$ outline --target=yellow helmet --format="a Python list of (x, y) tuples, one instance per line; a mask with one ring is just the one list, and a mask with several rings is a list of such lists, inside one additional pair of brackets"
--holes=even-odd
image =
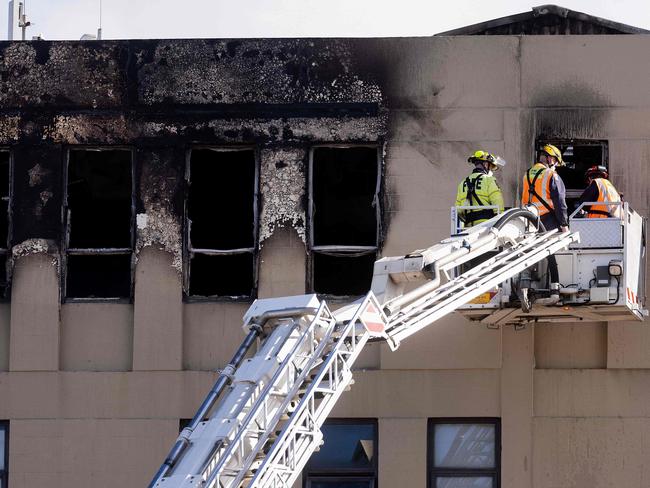
[(494, 163), (495, 157), (491, 154), (485, 151), (481, 150), (477, 150), (468, 158), (468, 162), (473, 164), (474, 163), (484, 162), (489, 163)]
[(547, 144), (541, 148), (540, 152), (556, 158), (558, 162), (558, 166), (564, 166), (565, 164), (562, 158), (562, 153), (557, 147), (553, 145)]

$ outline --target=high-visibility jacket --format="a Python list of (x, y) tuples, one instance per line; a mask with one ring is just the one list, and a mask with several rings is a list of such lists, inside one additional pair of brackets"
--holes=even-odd
[[(604, 178), (597, 178), (592, 181), (592, 186), (595, 182), (598, 192), (598, 197), (592, 201), (603, 202), (609, 202), (616, 203), (621, 202), (620, 196), (613, 184), (608, 180)], [(605, 218), (612, 217), (621, 218), (622, 214), (622, 210), (620, 205), (611, 205), (602, 203), (601, 205), (592, 205), (587, 209), (587, 218)]]
[[(466, 178), (458, 185), (456, 200), (456, 206), (497, 206), (501, 213), (504, 208), (504, 203), (501, 191), (494, 176), (490, 175), (484, 170), (477, 168)], [(493, 209), (460, 210), (459, 214), (466, 227), (474, 226), (491, 218), (498, 213)]]
[(525, 174), (523, 181), (522, 205), (534, 205), (537, 209), (540, 216), (554, 211), (554, 205), (553, 198), (551, 193), (552, 179), (557, 177), (555, 171), (540, 163), (536, 163)]

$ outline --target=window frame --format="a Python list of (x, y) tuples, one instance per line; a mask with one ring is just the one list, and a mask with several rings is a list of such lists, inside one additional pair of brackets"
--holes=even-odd
[[(199, 302), (250, 302), (257, 298), (259, 281), (259, 254), (260, 248), (259, 244), (260, 196), (260, 167), (261, 161), (259, 147), (250, 145), (237, 145), (231, 146), (196, 144), (186, 148), (184, 175), (183, 214), (182, 244), (183, 248), (183, 300), (188, 303)], [(203, 248), (194, 249), (191, 245), (190, 237), (191, 225), (188, 210), (188, 205), (190, 190), (191, 166), (192, 150), (209, 150), (220, 152), (252, 151), (254, 159), (253, 205), (253, 228), (254, 238), (252, 247), (223, 250)], [(192, 254), (199, 254), (217, 256), (223, 256), (241, 254), (253, 254), (252, 284), (253, 284), (250, 295), (239, 295), (235, 296), (215, 295), (210, 296), (190, 295), (190, 268)]]
[[(307, 208), (307, 266), (306, 287), (312, 293), (317, 293), (314, 289), (314, 254), (318, 253), (325, 254), (329, 252), (339, 252), (362, 253), (358, 256), (375, 254), (375, 260), (379, 254), (381, 246), (383, 203), (383, 183), (384, 179), (383, 166), (383, 142), (369, 142), (363, 143), (319, 144), (310, 146), (307, 182), (308, 203)], [(377, 177), (375, 189), (375, 195), (377, 202), (375, 207), (376, 223), (376, 237), (374, 246), (326, 245), (319, 246), (314, 244), (314, 161), (314, 151), (320, 148), (350, 149), (355, 148), (372, 148), (376, 150)], [(339, 295), (318, 293), (319, 297), (333, 301), (347, 300), (355, 295)]]
[(349, 481), (366, 481), (375, 482), (370, 486), (377, 488), (379, 475), (378, 467), (379, 447), (379, 439), (378, 418), (328, 418), (323, 425), (351, 425), (360, 424), (372, 426), (374, 439), (372, 467), (373, 472), (371, 474), (368, 469), (363, 468), (359, 468), (323, 470), (309, 470), (309, 461), (303, 470), (302, 477), (302, 488), (311, 488), (313, 482), (324, 481), (344, 482)]
[(6, 147), (0, 147), (0, 153), (8, 153), (8, 182), (7, 197), (0, 198), (7, 202), (7, 240), (4, 247), (0, 247), (0, 256), (4, 255), (6, 260), (5, 268), (6, 284), (4, 293), (0, 293), (0, 303), (9, 301), (11, 293), (12, 266), (9, 264), (12, 262), (11, 245), (13, 237), (13, 215), (14, 177), (14, 158), (13, 151)]
[(3, 446), (4, 452), (4, 463), (5, 469), (0, 471), (0, 488), (8, 488), (9, 468), (9, 435), (10, 437), (9, 420), (0, 420), (0, 430), (3, 430), (5, 434), (5, 445)]
[[(435, 482), (438, 476), (445, 477), (491, 477), (493, 480), (493, 488), (500, 488), (501, 468), (501, 419), (497, 417), (453, 417), (451, 418), (429, 418), (427, 424), (427, 488), (436, 488)], [(446, 424), (466, 424), (493, 425), (495, 429), (495, 464), (494, 468), (435, 468), (435, 425), (445, 425)]]
[[(65, 154), (65, 162), (63, 169), (62, 229), (63, 227), (61, 261), (61, 303), (133, 303), (135, 283), (135, 253), (136, 231), (135, 227), (136, 219), (136, 150), (133, 146), (117, 145), (112, 146), (102, 145), (76, 145), (66, 147)], [(131, 234), (130, 248), (69, 248), (70, 231), (70, 215), (68, 203), (68, 183), (70, 156), (72, 151), (89, 151), (93, 152), (112, 151), (120, 151), (129, 152), (131, 157), (131, 220), (130, 224)], [(128, 297), (67, 297), (68, 255), (125, 255), (130, 253), (130, 288)]]
[[(602, 153), (602, 160), (600, 164), (605, 166), (611, 175), (609, 156), (609, 139), (590, 139), (568, 138), (561, 138), (557, 137), (549, 138), (540, 136), (535, 139), (535, 154), (534, 159), (536, 159), (538, 148), (540, 148), (544, 145), (549, 144), (556, 146), (568, 145), (589, 146), (600, 146)], [(574, 200), (578, 199), (586, 187), (586, 186), (582, 189), (566, 188), (566, 198), (569, 199)]]

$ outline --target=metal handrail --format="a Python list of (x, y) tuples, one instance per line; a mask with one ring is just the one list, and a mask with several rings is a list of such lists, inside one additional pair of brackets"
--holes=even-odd
[(496, 211), (495, 215), (501, 213), (499, 206), (495, 205), (488, 205), (484, 206), (476, 205), (470, 206), (451, 206), (451, 230), (450, 235), (454, 235), (459, 233), (464, 227), (459, 226), (459, 217), (458, 219), (459, 210), (487, 210), (491, 209)]
[[(571, 219), (585, 206), (598, 205), (619, 206), (623, 206), (625, 202), (619, 201), (616, 202), (612, 201), (603, 201), (601, 202), (583, 202), (573, 211), (569, 217)], [(606, 217), (613, 219), (621, 220), (624, 218), (612, 217)]]

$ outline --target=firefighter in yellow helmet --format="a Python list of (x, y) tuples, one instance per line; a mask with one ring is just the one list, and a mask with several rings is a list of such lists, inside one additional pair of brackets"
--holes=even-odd
[(566, 192), (564, 183), (555, 170), (556, 166), (564, 166), (561, 151), (555, 146), (548, 144), (539, 149), (538, 160), (526, 173), (523, 179), (522, 205), (534, 205), (540, 215), (540, 219), (547, 231), (559, 228), (563, 232), (568, 231), (568, 223), (567, 206), (565, 198)]
[[(561, 151), (555, 146), (547, 144), (539, 148), (537, 162), (532, 167), (528, 169), (523, 179), (522, 205), (534, 205), (539, 213), (541, 223), (546, 231), (558, 229), (562, 232), (568, 232), (568, 221), (567, 206), (565, 198), (566, 192), (564, 183), (555, 170), (556, 166), (564, 166)], [(555, 256), (551, 255), (547, 258), (548, 269), (550, 281), (549, 286), (551, 297), (555, 296), (559, 298), (560, 285), (558, 268)], [(531, 269), (525, 269), (520, 276), (520, 288), (519, 293), (523, 311), (530, 311), (531, 302), (528, 297), (528, 290), (531, 278)]]
[[(621, 206), (615, 204), (621, 202), (621, 197), (615, 187), (608, 179), (608, 172), (606, 167), (602, 166), (592, 166), (587, 171), (585, 175), (588, 186), (580, 197), (577, 203), (578, 205), (585, 202), (598, 202), (598, 205), (586, 206), (586, 218), (607, 218), (609, 217), (621, 218), (622, 214)], [(605, 202), (614, 203), (614, 205), (605, 204)]]
[(468, 159), (469, 163), (474, 165), (473, 172), (458, 185), (456, 201), (455, 206), (476, 206), (480, 207), (493, 206), (498, 207), (498, 212), (494, 209), (480, 209), (459, 211), (459, 216), (465, 227), (471, 227), (489, 219), (504, 209), (504, 202), (502, 194), (493, 173), (505, 165), (505, 161), (501, 158), (482, 150), (477, 150)]

